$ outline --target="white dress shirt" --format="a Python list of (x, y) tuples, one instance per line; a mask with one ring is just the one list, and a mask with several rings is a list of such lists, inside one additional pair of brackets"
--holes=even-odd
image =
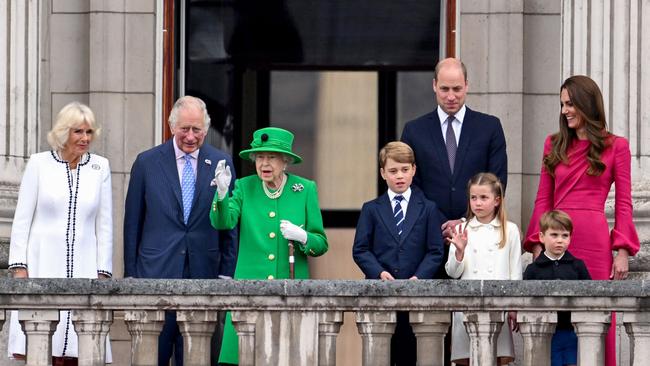
[[(402, 211), (405, 218), (406, 216), (407, 209), (408, 205), (409, 200), (410, 202), (411, 191), (410, 186), (405, 192), (401, 194), (403, 198), (400, 203), (402, 208)], [(387, 192), (390, 200), (392, 210), (394, 211), (397, 203), (394, 198), (398, 195), (398, 194), (389, 189), (388, 190)]]

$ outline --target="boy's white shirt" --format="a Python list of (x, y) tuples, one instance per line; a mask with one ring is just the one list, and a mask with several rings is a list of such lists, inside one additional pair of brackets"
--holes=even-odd
[(544, 255), (549, 259), (553, 261), (559, 260), (563, 257), (566, 252), (566, 251), (562, 253), (563, 254), (556, 258), (551, 255), (545, 251), (544, 250)]
[(503, 248), (499, 248), (501, 223), (496, 218), (486, 225), (474, 218), (470, 222), (457, 225), (456, 230), (462, 230), (464, 225), (468, 225), (468, 242), (464, 252), (464, 257), (462, 261), (456, 261), (456, 249), (454, 245), (450, 245), (449, 255), (445, 267), (447, 273), (451, 278), (486, 280), (522, 280), (522, 275), (520, 234), (517, 225), (509, 221), (506, 222), (507, 228), (507, 241)]
[[(408, 204), (412, 192), (410, 186), (405, 192), (401, 194), (403, 196), (403, 200), (400, 202), (402, 209), (404, 217), (406, 217), (406, 215)], [(389, 188), (387, 191), (388, 196), (391, 204), (391, 207), (394, 211), (396, 203), (394, 199), (397, 194), (398, 196), (398, 194), (394, 192)]]

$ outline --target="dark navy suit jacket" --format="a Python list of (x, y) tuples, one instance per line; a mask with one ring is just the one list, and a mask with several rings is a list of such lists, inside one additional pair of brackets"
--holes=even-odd
[(506, 143), (501, 123), (497, 117), (479, 112), (466, 108), (455, 163), (455, 169), (452, 175), (449, 165), (446, 147), (441, 129), (441, 123), (438, 116), (437, 109), (406, 124), (402, 133), (401, 140), (411, 146), (415, 154), (417, 169), (413, 184), (421, 188), (427, 198), (435, 202), (443, 216), (442, 220), (458, 219), (466, 215), (467, 207), (467, 184), (471, 177), (480, 172), (491, 172), (498, 176), (505, 188), (507, 181), (507, 166)]
[(379, 279), (381, 271), (388, 271), (395, 279), (407, 279), (415, 275), (420, 279), (431, 279), (438, 269), (443, 259), (443, 248), (438, 209), (434, 203), (426, 199), (419, 189), (412, 187), (412, 193), (407, 207), (402, 236), (398, 235), (392, 207), (387, 192), (375, 199), (364, 204), (358, 222), (353, 247), (353, 258), (368, 279)]
[(236, 231), (218, 231), (212, 228), (209, 218), (209, 212), (216, 188), (210, 185), (218, 161), (224, 159), (231, 168), (234, 183), (234, 168), (230, 156), (207, 144), (201, 146), (197, 161), (197, 176), (195, 193), (192, 207), (187, 226), (183, 221), (182, 195), (172, 139), (165, 143), (139, 154), (133, 165), (125, 205), (124, 228), (124, 253), (125, 277), (148, 278), (180, 278), (213, 279), (221, 275), (232, 277), (234, 273), (237, 248)]

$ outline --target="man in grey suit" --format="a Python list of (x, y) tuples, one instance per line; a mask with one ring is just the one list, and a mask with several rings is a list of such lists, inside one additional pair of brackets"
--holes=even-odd
[[(146, 278), (168, 278), (211, 279), (232, 277), (235, 266), (237, 246), (235, 231), (217, 231), (212, 228), (209, 219), (209, 210), (216, 188), (211, 182), (218, 162), (223, 159), (234, 170), (231, 157), (207, 144), (203, 144), (210, 122), (205, 103), (199, 98), (184, 96), (176, 102), (170, 114), (169, 122), (173, 138), (162, 144), (139, 154), (133, 165), (125, 205), (124, 228), (124, 255), (125, 277)], [(176, 312), (167, 312), (164, 326), (159, 339), (159, 365), (167, 365), (174, 352), (176, 365), (182, 365), (183, 340), (176, 322)]]

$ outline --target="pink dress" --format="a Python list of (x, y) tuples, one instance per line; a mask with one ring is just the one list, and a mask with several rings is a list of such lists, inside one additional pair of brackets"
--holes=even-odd
[[(631, 193), (631, 157), (628, 140), (611, 134), (607, 139), (608, 146), (600, 156), (606, 167), (600, 176), (587, 175), (589, 165), (586, 156), (591, 143), (587, 140), (574, 139), (568, 150), (568, 164), (561, 163), (556, 166), (554, 179), (543, 166), (533, 214), (525, 238), (524, 249), (531, 252), (534, 245), (539, 243), (539, 220), (543, 213), (553, 209), (565, 211), (572, 219), (574, 228), (569, 249), (574, 256), (583, 260), (593, 280), (608, 280), (611, 272), (613, 260), (612, 250), (627, 249), (630, 255), (635, 255), (641, 247), (633, 221)], [(604, 210), (605, 202), (612, 183), (615, 183), (615, 223), (610, 233)], [(606, 365), (616, 365), (615, 342), (615, 319), (613, 315), (612, 322), (606, 341)], [(551, 140), (550, 136), (545, 140), (544, 153), (545, 157), (551, 150)]]

